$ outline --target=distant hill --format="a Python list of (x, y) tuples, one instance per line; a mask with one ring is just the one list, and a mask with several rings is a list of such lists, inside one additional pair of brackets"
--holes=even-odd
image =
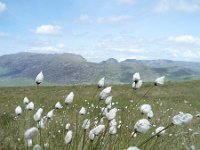
[(200, 77), (200, 63), (188, 62), (183, 62), (167, 60), (141, 60), (129, 59), (122, 62), (118, 62), (115, 58), (111, 58), (100, 63), (89, 62), (81, 56), (79, 55), (69, 53), (59, 54), (47, 54), (25, 53), (17, 53), (8, 55), (0, 56), (0, 86), (7, 86), (30, 85), (34, 85), (34, 80), (36, 75), (42, 70), (44, 74), (46, 83), (43, 85), (62, 85), (77, 84), (96, 83), (101, 77), (105, 76), (109, 83), (130, 83), (132, 79), (132, 74), (139, 71), (144, 81), (148, 81), (153, 80), (157, 77), (163, 75), (167, 76), (168, 80), (189, 80), (196, 79)]

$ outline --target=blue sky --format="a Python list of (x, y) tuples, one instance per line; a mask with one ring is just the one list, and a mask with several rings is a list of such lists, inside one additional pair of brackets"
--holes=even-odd
[(200, 0), (109, 0), (28, 0), (19, 0), (15, 1), (11, 0), (0, 0), (0, 55), (21, 52), (50, 53), (73, 53), (80, 54), (88, 60), (98, 62), (112, 57), (121, 61), (127, 59), (163, 59), (193, 61), (200, 61)]

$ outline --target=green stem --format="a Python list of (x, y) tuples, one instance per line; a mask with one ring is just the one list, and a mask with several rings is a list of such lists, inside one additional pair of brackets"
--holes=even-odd
[(83, 138), (82, 146), (82, 150), (84, 150), (85, 142), (86, 130), (87, 129), (84, 129)]
[(138, 147), (141, 147), (147, 143), (155, 137), (157, 136), (163, 131), (173, 126), (175, 124), (172, 123), (170, 124), (157, 133), (147, 139), (140, 144), (139, 145)]
[(140, 99), (136, 102), (135, 106), (136, 105), (147, 95), (150, 91), (151, 90), (156, 86), (151, 86), (145, 93), (141, 98), (140, 96)]

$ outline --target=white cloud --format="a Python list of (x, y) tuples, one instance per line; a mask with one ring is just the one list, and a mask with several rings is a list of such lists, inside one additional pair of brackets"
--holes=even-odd
[(43, 34), (54, 35), (61, 34), (61, 27), (60, 26), (48, 25), (42, 25), (38, 27), (37, 27), (35, 31), (35, 33), (39, 34)]
[(86, 23), (95, 24), (93, 23), (98, 24), (116, 24), (118, 23), (127, 21), (132, 19), (132, 16), (128, 15), (124, 15), (112, 16), (103, 17), (91, 18), (87, 14), (83, 14), (81, 15), (77, 18), (73, 20), (73, 23)]
[(166, 47), (168, 48), (165, 48), (162, 50), (164, 53), (168, 55), (168, 57), (170, 57), (178, 60), (182, 59), (180, 60), (195, 61), (199, 61), (200, 55), (200, 50), (195, 50), (183, 49), (171, 47)]
[(63, 52), (63, 51), (65, 47), (65, 45), (61, 43), (61, 44), (56, 45), (58, 46), (34, 46), (29, 48), (28, 51), (32, 52), (41, 53), (59, 53)]
[(92, 19), (88, 16), (90, 15), (84, 14), (82, 14), (72, 22), (77, 23), (92, 23)]
[(117, 16), (105, 17), (101, 17), (97, 18), (96, 22), (100, 24), (104, 24), (111, 23), (112, 24), (121, 22), (126, 21), (132, 19), (132, 17), (128, 15), (121, 15)]
[(160, 13), (162, 13), (170, 11), (176, 11), (191, 12), (195, 12), (200, 10), (200, 3), (199, 1), (191, 0), (158, 0), (158, 1), (155, 7), (154, 6), (154, 11)]
[(10, 35), (9, 33), (0, 31), (0, 37), (6, 37)]
[(86, 14), (82, 14), (84, 15), (80, 15), (79, 20), (85, 22), (85, 21), (89, 21), (89, 16)]
[(125, 35), (121, 35), (119, 36), (109, 36), (106, 38), (105, 36), (98, 44), (97, 42), (96, 48), (108, 51), (122, 53), (140, 53), (145, 52), (141, 45), (143, 42), (142, 43), (141, 38), (136, 38)]
[(65, 47), (65, 44), (61, 43), (57, 45), (57, 48), (62, 49), (66, 48)]
[(192, 35), (183, 35), (179, 36), (174, 36), (176, 37), (172, 36), (168, 37), (168, 41), (177, 43), (192, 44), (200, 44), (200, 38), (191, 36)]
[(6, 6), (7, 5), (1, 2), (0, 3), (0, 13), (4, 12), (7, 8)]
[(144, 50), (140, 48), (132, 48), (134, 47), (130, 48), (120, 48), (112, 47), (108, 49), (110, 50), (120, 52), (125, 52), (138, 53), (145, 51)]

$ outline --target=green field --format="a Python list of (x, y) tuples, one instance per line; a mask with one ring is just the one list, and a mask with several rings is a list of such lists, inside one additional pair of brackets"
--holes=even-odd
[[(113, 107), (120, 109), (116, 117), (117, 122), (121, 121), (121, 127), (117, 129), (117, 134), (111, 136), (108, 132), (108, 120), (104, 117), (105, 130), (92, 141), (88, 140), (88, 133), (94, 126), (94, 121), (99, 119), (100, 110), (99, 107), (104, 107), (105, 105), (103, 101), (99, 101), (99, 94), (101, 89), (96, 92), (96, 86), (92, 85), (82, 86), (60, 86), (22, 87), (12, 87), (0, 88), (0, 149), (8, 149), (12, 150), (17, 149), (33, 149), (33, 147), (28, 147), (24, 139), (24, 132), (29, 128), (38, 125), (33, 119), (34, 114), (40, 107), (44, 109), (43, 115), (47, 114), (47, 112), (54, 108), (55, 102), (60, 101), (65, 108), (56, 111), (55, 109), (53, 119), (47, 122), (45, 129), (41, 129), (40, 135), (39, 135), (33, 139), (33, 146), (40, 143), (44, 150), (46, 148), (43, 146), (48, 144), (48, 149), (71, 149), (75, 150), (80, 149), (91, 150), (89, 149), (116, 150), (122, 150), (126, 149), (130, 146), (137, 146), (141, 149), (162, 150), (189, 150), (195, 147), (196, 150), (200, 149), (200, 118), (196, 117), (195, 116), (200, 110), (200, 81), (189, 81), (187, 82), (168, 82), (161, 86), (153, 87), (149, 93), (144, 96), (146, 91), (154, 85), (145, 83), (139, 90), (133, 91), (130, 85), (112, 85)], [(156, 127), (162, 126), (166, 126), (171, 123), (171, 118), (180, 111), (190, 113), (194, 116), (192, 122), (182, 126), (174, 126), (168, 129), (164, 135), (154, 138), (144, 145), (140, 146), (142, 142), (151, 137)], [(147, 118), (146, 115), (140, 113), (138, 108), (140, 105), (145, 103), (151, 105), (154, 113), (154, 117), (150, 121), (153, 125), (147, 133), (143, 134), (138, 134), (136, 138), (131, 137), (134, 125), (140, 118)], [(66, 122), (71, 124), (70, 128), (73, 132), (73, 137), (71, 143), (67, 145), (64, 144), (64, 138), (67, 131), (65, 128)], [(23, 99), (26, 95), (35, 105), (35, 109), (31, 111), (25, 110), (24, 111)], [(72, 90), (75, 95), (73, 103), (70, 105), (65, 105), (64, 101), (66, 97)], [(91, 125), (89, 130), (84, 131), (81, 127), (84, 119), (91, 118)], [(16, 118), (15, 115), (15, 109), (19, 104), (23, 109), (22, 115)], [(79, 111), (82, 106), (86, 107), (88, 114), (82, 116), (78, 114)], [(97, 108), (93, 108), (92, 105), (97, 106)]]

